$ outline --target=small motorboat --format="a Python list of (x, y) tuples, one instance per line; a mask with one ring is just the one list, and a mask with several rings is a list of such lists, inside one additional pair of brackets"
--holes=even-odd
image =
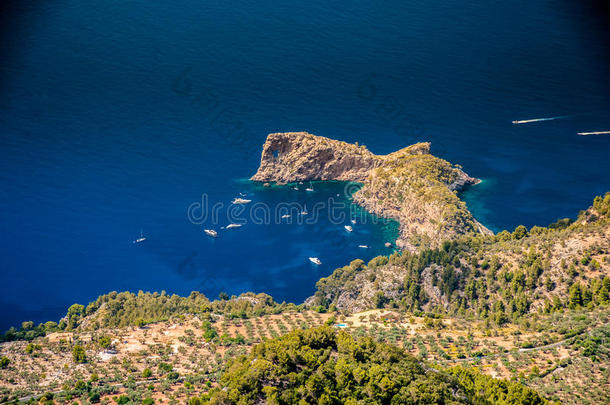
[(143, 236), (143, 232), (141, 230), (140, 237), (133, 241), (134, 244), (140, 243), (146, 240), (146, 237)]
[(217, 237), (218, 235), (218, 234), (215, 230), (209, 229), (204, 229), (205, 234), (212, 237)]
[(239, 198), (235, 198), (231, 203), (232, 204), (247, 204), (251, 202), (253, 200), (241, 198), (237, 197)]
[(345, 228), (347, 232), (352, 232), (353, 230), (352, 226), (348, 225), (345, 225), (344, 228)]
[(285, 214), (280, 217), (283, 219), (289, 218), (292, 216), (288, 214)]
[(311, 187), (309, 187), (304, 190), (308, 192), (312, 192), (315, 190)]
[(367, 249), (370, 248), (366, 245), (358, 245), (359, 248)]
[(228, 225), (227, 225), (225, 229), (229, 229), (238, 228), (242, 226), (241, 224), (232, 223)]
[(352, 219), (351, 222), (352, 224), (356, 224), (356, 220), (354, 219)]
[(322, 263), (319, 258), (315, 257), (309, 257), (309, 260), (313, 263), (317, 265), (321, 265)]

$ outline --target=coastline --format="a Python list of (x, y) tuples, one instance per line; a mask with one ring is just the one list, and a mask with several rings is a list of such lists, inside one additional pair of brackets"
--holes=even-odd
[(251, 180), (268, 184), (284, 184), (295, 181), (338, 180), (356, 182), (363, 186), (352, 194), (353, 201), (371, 213), (382, 217), (396, 220), (400, 225), (399, 236), (394, 243), (400, 248), (415, 252), (421, 247), (438, 247), (443, 240), (452, 239), (457, 235), (471, 233), (492, 234), (492, 232), (475, 219), (457, 193), (473, 185), (479, 184), (481, 180), (470, 177), (459, 167), (430, 154), (430, 143), (418, 143), (386, 155), (373, 155), (364, 145), (352, 144), (314, 135), (305, 132), (269, 134), (263, 146), (259, 168)]

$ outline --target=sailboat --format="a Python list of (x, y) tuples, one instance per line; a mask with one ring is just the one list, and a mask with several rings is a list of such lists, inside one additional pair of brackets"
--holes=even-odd
[(313, 192), (314, 190), (311, 182), (310, 181), (310, 186), (304, 190), (308, 191), (306, 192)]
[(141, 236), (132, 242), (135, 244), (140, 243), (146, 240), (146, 237), (143, 236), (143, 232), (141, 229), (140, 235)]

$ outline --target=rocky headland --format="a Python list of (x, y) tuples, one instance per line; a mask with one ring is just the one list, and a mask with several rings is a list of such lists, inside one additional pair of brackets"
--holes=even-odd
[(492, 233), (475, 220), (463, 201), (459, 199), (457, 192), (480, 181), (467, 175), (460, 167), (430, 154), (430, 143), (418, 143), (384, 156), (372, 154), (365, 146), (343, 142), (302, 132), (270, 133), (263, 147), (260, 166), (257, 172), (251, 179), (255, 181), (282, 184), (299, 181), (330, 180), (357, 182), (363, 187), (352, 195), (353, 201), (376, 215), (397, 220), (400, 224), (400, 233), (396, 243), (399, 248), (414, 251), (421, 247), (435, 247), (445, 240), (469, 233)]

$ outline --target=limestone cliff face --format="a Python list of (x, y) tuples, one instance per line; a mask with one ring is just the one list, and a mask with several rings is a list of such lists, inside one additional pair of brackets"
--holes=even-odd
[(251, 180), (266, 182), (275, 182), (282, 184), (289, 182), (311, 180), (335, 180), (364, 182), (368, 176), (370, 170), (380, 165), (382, 160), (363, 147), (302, 132), (294, 132), (292, 133), (275, 133), (269, 134), (263, 148), (260, 167)]
[(466, 206), (458, 197), (456, 192), (479, 181), (465, 174), (460, 168), (430, 154), (430, 143), (418, 143), (384, 156), (374, 155), (364, 147), (318, 136), (303, 132), (291, 133), (275, 133), (269, 135), (263, 147), (260, 167), (251, 180), (283, 184), (296, 181), (321, 180), (336, 180), (360, 182), (364, 186), (352, 196), (354, 201), (371, 212), (380, 216), (397, 220), (400, 224), (400, 236), (395, 243), (402, 249), (415, 250), (422, 246), (431, 247), (437, 246), (443, 241), (467, 233), (491, 233), (473, 218)]

